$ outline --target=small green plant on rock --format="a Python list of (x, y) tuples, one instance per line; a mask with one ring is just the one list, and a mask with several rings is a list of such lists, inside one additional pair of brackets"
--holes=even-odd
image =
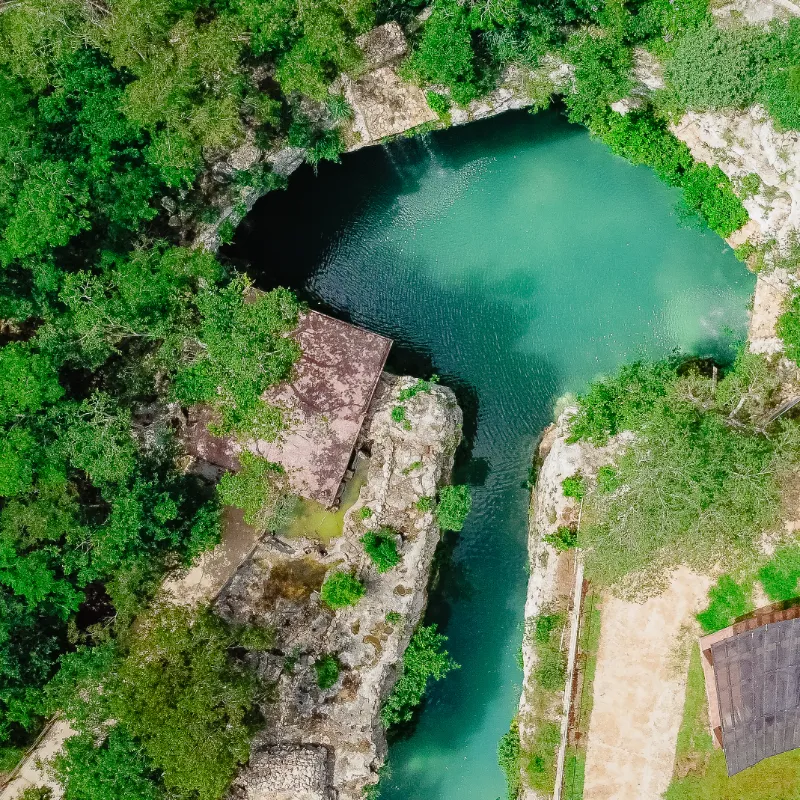
[(423, 512), (427, 512), (432, 510), (433, 506), (433, 499), (429, 496), (422, 496), (416, 501), (414, 505), (417, 510)]
[(364, 506), (358, 510), (358, 517), (362, 520), (370, 519), (373, 515), (373, 510), (366, 506)]
[(557, 551), (562, 552), (577, 547), (578, 537), (577, 531), (567, 526), (560, 526), (554, 533), (547, 534), (543, 537), (545, 542), (554, 547)]
[(434, 374), (429, 380), (419, 379), (415, 384), (400, 391), (398, 398), (399, 403), (403, 403), (421, 393), (430, 392), (433, 386), (439, 382), (439, 377)]
[(385, 617), (385, 621), (390, 624), (396, 624), (401, 621), (402, 617), (402, 613), (395, 611), (389, 611)]
[(407, 476), (412, 472), (420, 469), (423, 465), (422, 461), (418, 460), (409, 465), (402, 470), (403, 475)]
[(448, 113), (451, 106), (449, 99), (443, 95), (437, 92), (428, 90), (426, 93), (426, 99), (429, 107), (440, 117)]
[(366, 552), (375, 564), (379, 573), (387, 572), (399, 563), (401, 559), (395, 540), (396, 532), (390, 528), (384, 527), (377, 532), (369, 531), (360, 540)]
[(315, 661), (314, 666), (318, 687), (323, 690), (328, 689), (335, 685), (339, 677), (340, 671), (340, 664), (335, 656), (328, 654)]
[(343, 571), (337, 570), (330, 574), (321, 587), (320, 596), (323, 603), (333, 610), (356, 605), (364, 594), (366, 590), (363, 584), (351, 574)]
[(462, 530), (464, 522), (472, 507), (472, 500), (469, 487), (465, 485), (458, 485), (454, 486), (446, 486), (441, 489), (439, 495), (439, 500), (436, 510), (436, 514), (440, 527), (446, 530), (457, 531)]
[(405, 406), (398, 405), (393, 407), (391, 413), (391, 417), (393, 421), (401, 425), (404, 429), (409, 430), (411, 429), (411, 424), (407, 417)]
[(498, 764), (506, 778), (508, 800), (517, 800), (521, 789), (521, 778), (520, 774), (521, 752), (518, 721), (516, 716), (512, 721), (508, 732), (501, 737), (497, 751)]

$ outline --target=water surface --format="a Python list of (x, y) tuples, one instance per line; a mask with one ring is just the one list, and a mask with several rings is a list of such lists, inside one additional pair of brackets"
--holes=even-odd
[(428, 617), (448, 634), (450, 651), (462, 668), (431, 689), (416, 728), (390, 748), (391, 775), (383, 781), (383, 800), (492, 800), (505, 795), (503, 778), (496, 764), (496, 746), (515, 712), (522, 677), (517, 663), (527, 576), (525, 550), (528, 470), (533, 442), (552, 416), (555, 400), (565, 392), (580, 392), (593, 378), (634, 357), (665, 355), (675, 348), (706, 354), (724, 350), (727, 329), (743, 336), (753, 279), (716, 234), (686, 223), (678, 209), (679, 192), (660, 183), (646, 167), (633, 167), (551, 111), (534, 117), (521, 113), (345, 156), (341, 165), (322, 164), (317, 177), (306, 167), (291, 179), (289, 190), (264, 197), (240, 228), (232, 253), (250, 264), (249, 271), (263, 289), (280, 284), (294, 287), (310, 304), (395, 339), (390, 368), (425, 376), (435, 371), (457, 391), (466, 415), (466, 440), (456, 477), (473, 485), (474, 509), (461, 535), (448, 537), (441, 549), (442, 575), (433, 592)]

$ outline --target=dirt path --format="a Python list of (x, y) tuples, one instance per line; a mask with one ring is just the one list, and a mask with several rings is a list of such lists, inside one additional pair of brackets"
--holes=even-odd
[(584, 800), (659, 800), (669, 784), (673, 769), (676, 741), (683, 710), (688, 659), (694, 635), (684, 627), (693, 623), (693, 616), (706, 602), (710, 579), (682, 568), (675, 572), (668, 588), (664, 593), (641, 604), (626, 602), (610, 596), (603, 599), (601, 637), (594, 687), (594, 704), (589, 727)]

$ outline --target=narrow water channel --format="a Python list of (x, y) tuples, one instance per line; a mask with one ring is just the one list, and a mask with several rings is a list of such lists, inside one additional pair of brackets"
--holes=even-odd
[(732, 332), (741, 339), (754, 281), (721, 239), (683, 217), (677, 191), (662, 185), (647, 168), (631, 166), (552, 111), (534, 116), (519, 112), (481, 123), (346, 155), (341, 165), (322, 164), (317, 177), (306, 167), (292, 177), (288, 191), (266, 196), (244, 222), (229, 253), (241, 259), (262, 288), (288, 284), (314, 306), (395, 339), (390, 369), (426, 376), (433, 371), (456, 390), (466, 414), (466, 439), (456, 479), (472, 484), (475, 508), (461, 534), (445, 540), (441, 577), (432, 594), (427, 620), (438, 622), (461, 669), (432, 687), (415, 729), (390, 748), (391, 773), (383, 783), (383, 800), (494, 800), (506, 794), (496, 759), (496, 746), (515, 712), (522, 675), (517, 663), (527, 576), (525, 546), (528, 472), (533, 442), (550, 419), (558, 396), (583, 390), (592, 378), (638, 356), (665, 355), (675, 347), (703, 354), (724, 350)]

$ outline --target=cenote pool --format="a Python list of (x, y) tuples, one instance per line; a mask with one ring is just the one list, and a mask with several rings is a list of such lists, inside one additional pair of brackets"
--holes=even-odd
[(717, 235), (686, 223), (678, 209), (679, 191), (663, 186), (647, 168), (631, 166), (552, 111), (534, 116), (520, 113), (344, 156), (342, 165), (323, 164), (316, 177), (306, 166), (292, 177), (288, 191), (266, 196), (242, 224), (230, 254), (243, 260), (261, 288), (288, 284), (312, 305), (395, 339), (390, 369), (424, 375), (434, 372), (456, 389), (465, 412), (465, 441), (456, 477), (473, 485), (474, 509), (462, 533), (443, 543), (441, 576), (432, 593), (427, 620), (438, 622), (461, 669), (431, 688), (416, 728), (390, 748), (391, 774), (382, 782), (384, 800), (494, 800), (504, 795), (504, 780), (496, 764), (496, 746), (515, 712), (522, 675), (517, 665), (527, 575), (525, 547), (528, 471), (535, 439), (551, 418), (557, 397), (582, 390), (591, 379), (635, 357), (663, 355), (675, 348), (701, 353), (724, 351), (731, 332), (742, 337), (754, 280)]

